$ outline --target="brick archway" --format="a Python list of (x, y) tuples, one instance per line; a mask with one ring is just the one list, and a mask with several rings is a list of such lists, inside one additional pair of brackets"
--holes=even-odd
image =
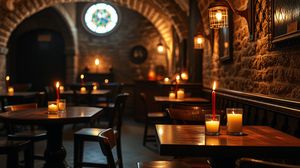
[[(175, 1), (155, 0), (112, 0), (111, 2), (115, 3), (121, 6), (126, 7), (137, 12), (142, 15), (151, 22), (161, 35), (166, 44), (169, 49), (167, 54), (169, 60), (171, 60), (173, 41), (173, 30), (175, 30), (180, 40), (186, 38), (188, 33), (188, 29), (187, 18), (186, 14), (181, 9)], [(3, 60), (0, 64), (0, 73), (1, 71), (3, 76), (5, 73), (5, 57), (8, 51), (7, 44), (12, 32), (23, 20), (40, 11), (46, 8), (63, 3), (83, 2), (94, 1), (92, 0), (86, 1), (82, 0), (20, 0), (15, 2), (15, 8), (10, 11), (2, 6), (0, 9), (0, 59)], [(73, 62), (76, 64), (76, 55), (77, 51), (76, 47), (77, 41), (77, 37), (73, 36), (75, 49), (74, 54), (74, 58)], [(69, 29), (73, 30), (71, 23)], [(73, 77), (77, 72), (72, 72)], [(67, 22), (69, 20), (64, 16)], [(171, 61), (169, 61), (169, 68), (170, 66)], [(64, 13), (60, 10), (59, 11), (63, 13)]]
[[(174, 27), (180, 39), (186, 38), (188, 30), (187, 24), (187, 18), (183, 14), (184, 12), (180, 10), (180, 7), (174, 2), (165, 1), (161, 0), (154, 0), (150, 1), (144, 0), (126, 0), (128, 1), (120, 0), (113, 0), (112, 2), (122, 6), (126, 7), (135, 11), (139, 13), (149, 20), (157, 29), (159, 31), (169, 48), (171, 48), (173, 40), (172, 37), (172, 27)], [(84, 0), (50, 0), (46, 1), (42, 0), (22, 0), (17, 3), (14, 11), (6, 11), (6, 13), (0, 11), (2, 23), (0, 23), (0, 46), (5, 47), (7, 46), (7, 42), (9, 38), (11, 33), (24, 19), (45, 8), (62, 3), (81, 2)], [(177, 11), (172, 9), (177, 6)]]

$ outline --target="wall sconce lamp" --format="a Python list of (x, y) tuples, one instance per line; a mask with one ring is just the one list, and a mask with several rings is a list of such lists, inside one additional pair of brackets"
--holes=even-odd
[(252, 33), (254, 32), (253, 19), (252, 17), (255, 11), (254, 12), (253, 4), (252, 0), (248, 0), (248, 2), (247, 9), (243, 10), (238, 10), (234, 9), (234, 8), (229, 0), (217, 0), (209, 5), (209, 16), (210, 28), (213, 29), (217, 29), (221, 28), (228, 27), (228, 8), (236, 14), (241, 16), (245, 18), (247, 20), (249, 32), (252, 39)]
[(165, 49), (162, 43), (160, 41), (159, 44), (157, 46), (157, 52), (161, 54), (163, 53)]
[(194, 49), (203, 49), (204, 47), (205, 38), (204, 37), (202, 34), (196, 34), (198, 35), (194, 36)]

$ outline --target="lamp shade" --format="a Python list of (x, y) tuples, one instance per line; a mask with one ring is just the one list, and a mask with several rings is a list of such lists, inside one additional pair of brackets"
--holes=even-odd
[(212, 3), (209, 7), (209, 16), (210, 28), (213, 29), (217, 29), (221, 28), (228, 27), (228, 8), (226, 4), (221, 2), (215, 2), (217, 3)]
[(203, 36), (201, 34), (197, 34), (199, 35), (194, 36), (194, 49), (203, 49), (204, 47), (204, 40), (205, 40)]

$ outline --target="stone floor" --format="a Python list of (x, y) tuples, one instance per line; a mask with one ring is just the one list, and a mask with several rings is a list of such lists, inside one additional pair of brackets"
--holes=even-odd
[[(170, 160), (170, 157), (162, 157), (158, 155), (157, 149), (154, 143), (150, 144), (145, 147), (142, 145), (143, 129), (143, 123), (138, 123), (128, 118), (129, 119), (124, 119), (122, 131), (122, 152), (124, 163), (124, 168), (132, 168), (136, 167), (136, 162), (139, 161), (162, 160)], [(73, 132), (80, 128), (86, 125), (77, 125), (75, 130), (71, 125), (67, 125), (64, 129), (64, 145), (67, 151), (67, 156), (66, 160), (71, 167), (73, 167)], [(98, 143), (87, 143), (85, 147), (85, 155), (84, 157), (85, 161), (98, 162), (105, 161), (105, 158), (102, 156), (100, 147)], [(41, 153), (45, 150), (45, 142), (41, 142), (37, 143), (36, 150)], [(0, 157), (0, 167), (6, 168), (5, 160), (6, 162), (6, 157), (2, 155)], [(43, 161), (35, 161), (35, 168), (43, 167)]]

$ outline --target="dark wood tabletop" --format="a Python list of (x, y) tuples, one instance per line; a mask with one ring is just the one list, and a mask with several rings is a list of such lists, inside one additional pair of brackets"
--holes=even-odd
[(4, 92), (0, 92), (0, 97), (6, 98), (9, 97), (33, 97), (38, 94), (40, 93), (44, 93), (42, 92), (16, 92), (12, 93)]
[(176, 156), (196, 156), (203, 157), (226, 158), (253, 157), (275, 158), (273, 157), (287, 158), (300, 157), (300, 139), (297, 138), (280, 131), (267, 126), (244, 126), (242, 131), (246, 134), (242, 136), (237, 136), (227, 135), (225, 126), (221, 127), (221, 136), (206, 136), (205, 133), (204, 126), (198, 125), (156, 125), (156, 129), (159, 145), (159, 150), (161, 155)]
[(154, 100), (157, 102), (170, 103), (208, 103), (209, 101), (209, 100), (204, 98), (198, 97), (187, 97), (180, 99), (174, 99), (170, 98), (167, 96), (154, 96)]
[(15, 111), (9, 112), (0, 113), (0, 119), (21, 124), (35, 124), (39, 125), (56, 124), (68, 124), (80, 122), (86, 122), (90, 121), (90, 119), (97, 116), (97, 115), (101, 115), (102, 108), (90, 107), (80, 107), (74, 106), (76, 107), (67, 107), (65, 112), (61, 112), (54, 114), (49, 114), (47, 108), (41, 108), (26, 110)]
[(47, 147), (45, 153), (44, 153), (46, 161), (44, 165), (45, 168), (52, 168), (57, 167), (61, 168), (70, 167), (65, 160), (66, 155), (66, 151), (63, 145), (63, 126), (66, 124), (76, 123), (83, 122), (89, 122), (94, 119), (100, 116), (103, 110), (102, 108), (92, 107), (81, 107), (75, 106), (77, 107), (67, 107), (66, 112), (59, 112), (56, 114), (49, 114), (47, 108), (41, 108), (26, 110), (15, 111), (0, 113), (0, 119), (6, 122), (12, 122), (18, 124), (25, 124), (40, 125), (44, 126), (47, 132)]

